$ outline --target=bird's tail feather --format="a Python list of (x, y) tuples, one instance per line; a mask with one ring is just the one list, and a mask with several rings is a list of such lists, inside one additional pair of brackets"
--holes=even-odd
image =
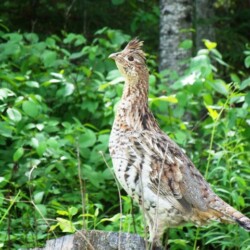
[(235, 219), (235, 220), (239, 225), (245, 229), (245, 230), (250, 231), (250, 219), (242, 214), (242, 217), (240, 218)]
[(239, 224), (241, 227), (248, 231), (250, 231), (250, 219), (246, 216), (228, 204), (221, 199), (219, 198), (216, 203), (220, 203), (220, 205), (218, 206), (211, 206), (213, 209), (221, 213), (222, 217), (218, 219), (220, 219), (223, 221), (232, 221), (232, 220)]

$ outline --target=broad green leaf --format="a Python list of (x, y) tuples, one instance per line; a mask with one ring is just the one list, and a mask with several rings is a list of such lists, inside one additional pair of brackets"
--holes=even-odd
[(57, 58), (57, 53), (53, 51), (47, 50), (45, 50), (42, 55), (42, 57), (41, 55), (44, 65), (46, 68), (49, 67), (53, 66)]
[(248, 87), (249, 85), (250, 87), (250, 78), (248, 78), (243, 81), (242, 82), (240, 86), (240, 90), (242, 90)]
[(70, 207), (68, 210), (70, 215), (73, 216), (77, 214), (78, 210), (76, 207)]
[(187, 134), (183, 131), (180, 130), (176, 132), (175, 135), (175, 139), (178, 144), (185, 145), (186, 143), (187, 138)]
[(120, 72), (118, 71), (120, 70), (115, 70), (117, 69), (110, 71), (107, 76), (107, 80), (111, 81), (121, 76)]
[(40, 131), (42, 131), (44, 128), (44, 124), (36, 124), (36, 128)]
[(45, 205), (43, 204), (36, 204), (35, 206), (36, 212), (40, 215), (38, 216), (43, 216), (43, 217), (47, 215), (47, 209)]
[(156, 83), (156, 79), (155, 75), (152, 75), (152, 73), (149, 77), (149, 84), (152, 85)]
[(34, 202), (38, 204), (41, 203), (42, 200), (44, 196), (44, 191), (40, 191), (42, 192), (37, 192), (34, 196)]
[(24, 149), (21, 147), (17, 149), (14, 154), (13, 157), (14, 162), (16, 162), (22, 157), (24, 153)]
[(37, 138), (33, 137), (32, 139), (31, 137), (30, 145), (35, 148), (37, 148), (39, 146), (39, 142)]
[(57, 96), (61, 96), (65, 97), (70, 95), (74, 92), (75, 88), (74, 84), (70, 83), (65, 83), (65, 84), (62, 88), (58, 90), (56, 94)]
[(21, 81), (22, 82), (26, 80), (26, 77), (22, 76), (15, 76), (15, 78), (14, 79), (18, 81)]
[(13, 42), (19, 42), (23, 39), (23, 35), (16, 32), (14, 33), (8, 33), (2, 36), (5, 38), (9, 38), (9, 40), (11, 40)]
[(5, 99), (9, 96), (15, 96), (15, 93), (10, 90), (11, 89), (5, 88), (1, 88), (0, 91), (0, 100), (4, 100)]
[(47, 148), (47, 146), (46, 142), (42, 141), (42, 143), (41, 141), (36, 149), (37, 154), (41, 157), (43, 155)]
[(57, 220), (62, 231), (65, 232), (70, 233), (74, 233), (76, 230), (72, 222), (68, 220), (61, 218), (57, 218)]
[(26, 81), (26, 83), (25, 84), (29, 87), (35, 88), (39, 88), (39, 83), (35, 81)]
[(45, 42), (47, 46), (52, 48), (56, 46), (56, 42), (55, 39), (51, 38), (52, 37), (47, 37)]
[(206, 105), (212, 105), (213, 103), (213, 98), (211, 94), (207, 93), (208, 94), (204, 94), (203, 97), (204, 101)]
[(238, 75), (234, 73), (231, 73), (230, 76), (232, 81), (238, 83), (240, 83), (240, 79)]
[(192, 40), (188, 39), (186, 40), (185, 40), (182, 42), (181, 43), (179, 46), (180, 48), (187, 49), (191, 49), (193, 47), (193, 43)]
[(72, 60), (80, 58), (83, 56), (84, 56), (85, 53), (82, 51), (78, 52), (76, 52), (71, 54), (69, 58)]
[(37, 34), (33, 33), (26, 33), (25, 35), (24, 33), (24, 37), (30, 42), (33, 43), (37, 43), (39, 40), (39, 38)]
[(56, 138), (49, 138), (47, 141), (48, 146), (54, 149), (58, 149), (59, 146), (58, 141)]
[(76, 38), (76, 41), (74, 43), (75, 46), (77, 46), (85, 44), (87, 40), (86, 39), (84, 36), (78, 34)]
[(58, 79), (64, 80), (62, 79), (64, 79), (64, 75), (61, 73), (51, 72), (50, 75)]
[(247, 56), (244, 61), (244, 63), (246, 68), (250, 68), (250, 56)]
[(22, 117), (21, 113), (16, 109), (14, 108), (8, 108), (7, 111), (8, 116), (12, 121), (17, 122), (21, 121)]
[(40, 106), (36, 103), (32, 101), (28, 100), (29, 101), (24, 101), (22, 105), (22, 108), (25, 113), (29, 116), (33, 118), (36, 118), (40, 113)]
[(85, 148), (90, 147), (94, 145), (96, 141), (96, 137), (95, 133), (91, 130), (89, 129), (85, 129), (84, 133), (81, 136), (80, 134), (79, 141), (80, 147)]
[(66, 38), (62, 41), (66, 44), (74, 44), (76, 46), (82, 45), (82, 44), (86, 43), (86, 40), (84, 36), (77, 34), (71, 33), (69, 34), (68, 34)]
[(6, 137), (12, 137), (12, 132), (14, 128), (11, 126), (6, 122), (1, 122), (0, 120), (0, 135)]
[(250, 108), (250, 92), (248, 92), (245, 97), (245, 101), (248, 105)]
[(229, 91), (229, 87), (223, 80), (219, 79), (209, 82), (210, 86), (217, 92), (226, 96), (228, 95)]
[[(200, 50), (197, 56), (191, 59), (190, 70), (189, 76), (195, 75), (194, 76), (196, 77), (202, 75), (207, 76), (211, 74), (212, 70), (212, 64), (211, 66), (210, 60), (207, 54), (203, 53), (202, 54), (202, 50)], [(188, 76), (183, 76), (186, 77)]]
[(118, 77), (108, 83), (110, 85), (115, 85), (119, 83), (124, 83), (124, 78), (125, 77), (121, 76), (119, 77)]

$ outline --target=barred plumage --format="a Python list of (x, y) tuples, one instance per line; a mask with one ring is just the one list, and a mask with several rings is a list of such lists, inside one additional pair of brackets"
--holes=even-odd
[(168, 137), (165, 133), (161, 131), (155, 119), (148, 106), (148, 72), (145, 60), (145, 55), (141, 48), (144, 43), (135, 38), (127, 45), (123, 51), (109, 55), (114, 59), (119, 70), (125, 79), (125, 84), (122, 98), (117, 111), (111, 133), (109, 147), (115, 173), (120, 183), (130, 196), (139, 203), (145, 215), (149, 228), (150, 238), (156, 245), (160, 245), (160, 239), (164, 231), (168, 227), (172, 227), (180, 225), (187, 222), (192, 222), (198, 225), (202, 225), (212, 220), (218, 220), (224, 222), (236, 222), (246, 230), (250, 230), (250, 219), (245, 216), (226, 203), (215, 194), (203, 177), (179, 146)]

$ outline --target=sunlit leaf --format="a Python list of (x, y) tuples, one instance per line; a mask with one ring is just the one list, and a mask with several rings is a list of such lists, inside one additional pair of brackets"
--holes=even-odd
[(168, 96), (162, 96), (154, 98), (149, 98), (149, 101), (152, 103), (156, 101), (163, 101), (173, 103), (177, 103), (178, 101), (178, 100), (175, 95), (170, 95)]
[(214, 120), (216, 120), (219, 116), (218, 112), (210, 107), (211, 106), (206, 106), (207, 109), (211, 118)]
[(26, 85), (33, 88), (39, 88), (39, 83), (35, 81), (26, 81)]
[(243, 81), (242, 82), (240, 86), (240, 90), (243, 90), (249, 86), (250, 86), (250, 77), (248, 78)]
[(203, 40), (203, 41), (205, 45), (207, 48), (208, 49), (210, 50), (216, 48), (217, 47), (217, 43), (215, 42), (211, 42), (210, 40), (204, 39)]
[(210, 83), (210, 87), (211, 85), (213, 89), (219, 93), (224, 95), (227, 96), (229, 92), (229, 86), (222, 80), (218, 79), (216, 80), (215, 80), (211, 82)]
[(22, 108), (24, 112), (28, 115), (33, 118), (37, 117), (40, 113), (40, 108), (38, 104), (32, 101), (28, 100), (29, 101), (24, 101), (22, 105)]
[(17, 122), (21, 121), (22, 117), (21, 113), (16, 109), (14, 108), (8, 108), (7, 111), (8, 116), (12, 121)]
[(21, 147), (17, 149), (14, 154), (13, 157), (14, 162), (16, 162), (23, 156), (24, 152), (24, 151), (23, 147)]
[(57, 218), (58, 223), (60, 228), (62, 231), (62, 232), (73, 233), (77, 230), (76, 229), (71, 221), (61, 218)]
[(69, 214), (69, 212), (68, 211), (60, 210), (55, 211), (58, 213), (56, 214), (68, 216)]
[(44, 191), (40, 191), (42, 192), (36, 192), (38, 193), (34, 194), (34, 202), (37, 203), (41, 203), (42, 200), (44, 196)]
[(77, 214), (78, 210), (76, 207), (70, 207), (68, 210), (70, 215), (73, 216)]

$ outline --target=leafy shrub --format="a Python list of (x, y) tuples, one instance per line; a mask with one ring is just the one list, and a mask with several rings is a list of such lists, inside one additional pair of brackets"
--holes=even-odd
[[(0, 129), (0, 167), (1, 171), (0, 184), (0, 242), (4, 248), (32, 247), (42, 245), (49, 237), (57, 237), (63, 233), (74, 232), (84, 226), (90, 229), (136, 231), (143, 235), (144, 229), (142, 217), (136, 208), (133, 217), (131, 201), (123, 191), (119, 191), (110, 168), (111, 164), (107, 146), (113, 118), (113, 109), (122, 92), (122, 80), (113, 62), (106, 60), (109, 54), (119, 49), (129, 37), (118, 31), (105, 28), (96, 32), (93, 42), (89, 44), (83, 35), (64, 32), (63, 37), (52, 35), (43, 40), (33, 33), (1, 33), (0, 56), (0, 108), (1, 112)], [(154, 57), (149, 55), (148, 63), (151, 67), (150, 84), (150, 105), (164, 130), (183, 147), (220, 196), (247, 214), (250, 203), (248, 155), (249, 149), (249, 112), (250, 97), (246, 90), (249, 88), (249, 75), (232, 72), (230, 84), (224, 81), (216, 68), (216, 64), (227, 66), (219, 52), (209, 46), (190, 59), (190, 66), (184, 76), (176, 79), (175, 83), (168, 87), (169, 79), (175, 78), (168, 71), (157, 73)], [(192, 249), (201, 245), (203, 249), (219, 248), (224, 249), (247, 249), (249, 243), (248, 234), (238, 227), (213, 224), (213, 226), (199, 229), (189, 226), (170, 230), (170, 238), (173, 249)], [(120, 206), (120, 198), (123, 200), (122, 212)], [(244, 63), (249, 67), (248, 58)]]

